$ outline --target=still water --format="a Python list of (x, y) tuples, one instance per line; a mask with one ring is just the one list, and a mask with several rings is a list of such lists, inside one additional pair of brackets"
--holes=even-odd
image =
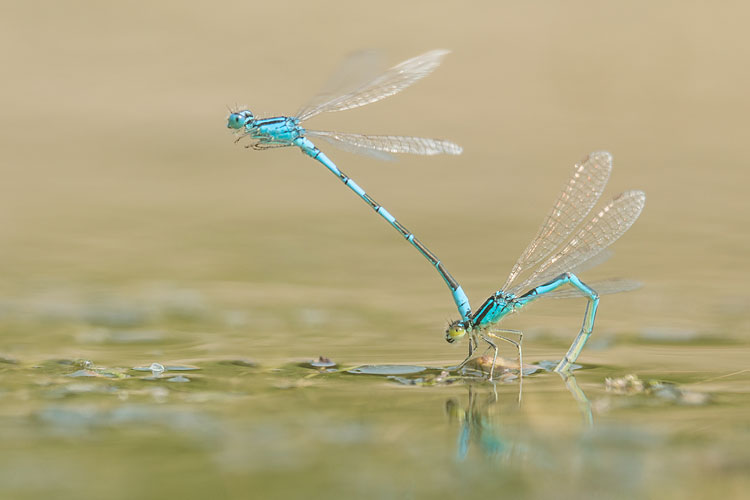
[[(739, 341), (719, 342), (685, 332), (663, 337), (651, 332), (609, 332), (583, 352), (586, 363), (568, 380), (537, 367), (567, 349), (562, 335), (529, 335), (525, 356), (532, 362), (522, 383), (506, 375), (495, 383), (440, 372), (451, 360), (422, 360), (418, 346), (388, 337), (394, 320), (356, 311), (341, 315), (336, 311), (290, 299), (282, 312), (258, 304), (258, 310), (234, 309), (220, 298), (232, 291), (220, 284), (208, 293), (160, 286), (119, 295), (72, 297), (61, 292), (24, 303), (4, 304), (2, 378), (2, 492), (7, 498), (74, 497), (83, 489), (96, 497), (151, 497), (164, 494), (193, 498), (247, 498), (320, 497), (349, 494), (364, 498), (454, 497), (464, 494), (491, 495), (498, 491), (531, 497), (559, 494), (626, 498), (636, 496), (741, 496), (747, 485), (748, 411), (746, 365), (750, 349)], [(396, 342), (399, 352), (362, 353), (360, 344), (376, 343)], [(309, 358), (283, 359), (272, 354), (288, 343), (290, 352), (309, 352)], [(308, 362), (335, 351), (334, 365)], [(317, 295), (315, 288), (304, 288), (298, 296)], [(429, 352), (440, 352), (437, 334)], [(362, 367), (360, 359), (384, 364)], [(450, 349), (458, 362), (464, 350)], [(393, 359), (400, 365), (383, 366)]]
[[(487, 2), (436, 8), (385, 1), (376, 8), (327, 2), (259, 6), (244, 1), (217, 7), (190, 2), (122, 6), (88, 2), (43, 6), (10, 2), (0, 22), (6, 75), (0, 120), (2, 187), (0, 221), (0, 498), (453, 498), (464, 496), (631, 498), (744, 498), (750, 485), (750, 310), (747, 217), (747, 129), (750, 43), (743, 27), (749, 11), (743, 3), (659, 5), (643, 2), (614, 5)], [(416, 135), (449, 139), (465, 147), (461, 157), (405, 158), (387, 164), (330, 149), (328, 155), (442, 258), (476, 306), (498, 288), (540, 223), (574, 163), (595, 149), (613, 152), (614, 168), (604, 200), (626, 189), (644, 189), (648, 198), (642, 217), (615, 246), (612, 259), (582, 277), (589, 279), (620, 277), (640, 280), (641, 290), (602, 298), (594, 332), (570, 379), (544, 369), (561, 357), (578, 331), (586, 303), (580, 299), (540, 302), (502, 325), (524, 331), (524, 382), (506, 373), (496, 382), (442, 372), (464, 358), (466, 345), (446, 345), (443, 328), (457, 315), (448, 290), (422, 258), (323, 168), (290, 148), (256, 153), (234, 145), (225, 127), (224, 106), (242, 102), (261, 115), (293, 113), (349, 51), (370, 47), (382, 49), (388, 65), (437, 47), (454, 50), (434, 74), (402, 94), (364, 109), (317, 118), (311, 127), (364, 133)]]

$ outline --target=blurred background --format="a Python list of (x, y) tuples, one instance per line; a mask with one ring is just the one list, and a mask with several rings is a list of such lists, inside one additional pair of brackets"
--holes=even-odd
[[(400, 157), (397, 162), (380, 162), (319, 145), (332, 159), (436, 253), (467, 292), (475, 308), (502, 284), (514, 261), (537, 230), (574, 163), (593, 150), (611, 151), (615, 167), (604, 200), (633, 187), (647, 192), (645, 213), (614, 248), (615, 257), (583, 278), (626, 277), (644, 282), (641, 291), (603, 298), (593, 338), (579, 361), (625, 372), (691, 373), (696, 381), (729, 375), (739, 385), (708, 390), (741, 391), (747, 384), (749, 251), (747, 186), (750, 43), (745, 27), (750, 10), (744, 2), (469, 2), (385, 2), (371, 4), (332, 2), (4, 2), (0, 8), (0, 62), (3, 72), (0, 100), (0, 309), (0, 353), (4, 358), (5, 437), (16, 436), (6, 470), (6, 493), (22, 499), (62, 488), (74, 471), (39, 485), (29, 471), (61, 461), (62, 454), (41, 463), (28, 445), (44, 455), (71, 443), (45, 434), (59, 428), (58, 413), (49, 418), (46, 386), (65, 387), (66, 369), (38, 370), (57, 359), (128, 368), (155, 362), (202, 367), (205, 394), (239, 389), (206, 368), (218, 360), (241, 358), (258, 365), (266, 382), (285, 364), (325, 355), (341, 363), (410, 363), (446, 366), (463, 358), (465, 345), (456, 349), (442, 341), (446, 322), (457, 317), (449, 292), (422, 257), (320, 165), (291, 148), (256, 153), (235, 144), (226, 126), (227, 106), (246, 105), (258, 116), (290, 115), (314, 95), (344, 56), (363, 47), (381, 50), (388, 66), (438, 47), (453, 51), (435, 73), (397, 96), (364, 108), (316, 117), (305, 125), (315, 129), (446, 138), (465, 147), (462, 157)], [(334, 468), (315, 460), (308, 427), (270, 444), (247, 436), (246, 451), (222, 449), (222, 464), (244, 462), (249, 449), (262, 450), (277, 461), (252, 470), (247, 487), (261, 487), (260, 473), (295, 473), (331, 479), (317, 484), (341, 492)], [(525, 353), (531, 361), (559, 358), (579, 328), (584, 306), (579, 300), (541, 304), (505, 324), (525, 331)], [(126, 466), (107, 476), (123, 495), (143, 476), (136, 459), (154, 454), (145, 443), (118, 449)], [(351, 400), (305, 395), (306, 404), (340, 408), (343, 421), (356, 405), (358, 386), (346, 383)], [(265, 394), (264, 414), (299, 415), (295, 401)], [(385, 435), (407, 437), (412, 430), (399, 415), (383, 407)], [(199, 494), (195, 486), (177, 487), (185, 469), (176, 465), (160, 493)], [(89, 452), (133, 437), (120, 430), (116, 437), (90, 433)], [(244, 497), (227, 468), (219, 465), (223, 495)], [(228, 420), (259, 406), (244, 401), (224, 408)], [(730, 473), (720, 486), (730, 495), (748, 484)], [(89, 396), (87, 408), (118, 407), (109, 396)], [(402, 443), (418, 462), (428, 449), (409, 441)], [(735, 409), (727, 432), (749, 415), (745, 406)], [(505, 483), (496, 488), (538, 494), (531, 486)], [(398, 393), (417, 415), (421, 396)], [(160, 448), (161, 458), (180, 465), (179, 453)], [(742, 454), (727, 470), (746, 470), (750, 461)], [(200, 467), (192, 477), (210, 482), (218, 477)], [(386, 453), (377, 470), (386, 475), (394, 463)], [(260, 381), (229, 378), (250, 392)], [(527, 412), (533, 413), (533, 386), (526, 386)], [(445, 432), (439, 401), (434, 432)], [(407, 497), (429, 492), (409, 482)], [(604, 380), (601, 374), (588, 380), (596, 392)], [(645, 491), (663, 491), (648, 478)], [(267, 494), (293, 494), (267, 485)], [(101, 485), (97, 492), (116, 497), (115, 491)], [(375, 488), (372, 498), (396, 493)], [(87, 464), (82, 452), (72, 463)]]

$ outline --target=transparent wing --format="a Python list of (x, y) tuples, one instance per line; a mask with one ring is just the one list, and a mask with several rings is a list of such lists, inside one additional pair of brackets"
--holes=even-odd
[(301, 122), (323, 112), (330, 112), (346, 110), (376, 102), (399, 92), (428, 75), (438, 67), (442, 59), (449, 51), (443, 50), (434, 50), (403, 62), (386, 71), (386, 72), (353, 90), (340, 95), (332, 96), (325, 98), (316, 97), (313, 101), (314, 104), (306, 106), (298, 112), (297, 117)]
[(311, 138), (320, 138), (340, 149), (348, 152), (372, 157), (379, 160), (390, 161), (396, 160), (394, 156), (388, 152), (372, 148), (364, 147), (358, 143), (349, 142), (339, 139), (339, 136), (345, 135), (332, 132), (306, 130), (306, 135)]
[(339, 97), (353, 92), (371, 82), (387, 70), (382, 56), (379, 52), (371, 50), (360, 50), (348, 54), (331, 74), (319, 93), (312, 99), (298, 112), (296, 116), (309, 110), (315, 109)]
[(522, 283), (513, 287), (510, 292), (516, 294), (521, 290), (525, 291), (551, 280), (561, 274), (582, 265), (594, 257), (624, 234), (638, 218), (645, 204), (645, 192), (634, 190), (624, 192), (616, 197), (589, 221), (583, 228), (579, 230), (561, 250), (550, 257), (527, 279)]
[(609, 249), (605, 249), (600, 252), (585, 262), (568, 271), (579, 276), (583, 273), (592, 269), (607, 261), (613, 256), (614, 252)]
[(523, 271), (534, 266), (560, 246), (589, 213), (600, 197), (607, 183), (612, 167), (612, 156), (606, 152), (594, 152), (575, 165), (570, 179), (564, 186), (547, 217), (536, 235), (526, 248), (517, 261), (511, 271), (502, 290), (507, 290)]
[(456, 155), (461, 154), (462, 148), (456, 144), (448, 141), (426, 138), (402, 136), (365, 135), (323, 131), (314, 131), (306, 130), (307, 135), (311, 137), (319, 137), (342, 149), (361, 154), (377, 155), (379, 153), (406, 153), (424, 155), (449, 154)]
[[(638, 281), (620, 278), (614, 278), (588, 283), (585, 283), (600, 295), (611, 294), (632, 291), (642, 287), (642, 283)], [(586, 295), (580, 290), (572, 287), (565, 287), (540, 296), (540, 298), (553, 298), (555, 299), (583, 297)]]

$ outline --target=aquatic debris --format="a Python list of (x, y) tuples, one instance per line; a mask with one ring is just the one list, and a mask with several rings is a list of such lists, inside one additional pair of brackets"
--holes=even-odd
[(133, 371), (150, 372), (150, 376), (142, 377), (142, 380), (157, 380), (165, 378), (169, 376), (165, 372), (200, 370), (198, 367), (183, 365), (165, 365), (155, 362), (148, 366), (138, 366), (133, 368)]
[(451, 375), (450, 371), (446, 370), (412, 365), (364, 365), (347, 371), (347, 373), (359, 375), (375, 375), (384, 376), (389, 380), (396, 382), (402, 385), (417, 386), (424, 386), (447, 385), (452, 384), (466, 378), (458, 375)]
[(347, 373), (357, 374), (378, 375), (408, 375), (423, 372), (427, 370), (427, 367), (408, 365), (365, 365), (348, 370)]
[(613, 392), (617, 394), (634, 394), (641, 393), (645, 391), (646, 384), (635, 375), (630, 374), (624, 377), (614, 378), (607, 377), (605, 380), (605, 387), (608, 392)]
[[(519, 368), (519, 364), (518, 360), (508, 359), (498, 356), (495, 363), (495, 371), (501, 373), (501, 374), (512, 375), (518, 372)], [(482, 371), (490, 372), (493, 362), (493, 357), (488, 354), (475, 358), (470, 364), (472, 364)], [(535, 365), (523, 364), (523, 375), (529, 375), (543, 369), (541, 366)], [(504, 378), (511, 378), (509, 377), (501, 377)]]
[(152, 363), (149, 367), (153, 375), (158, 375), (164, 372), (166, 368), (162, 365), (158, 363)]
[(75, 378), (80, 377), (90, 377), (113, 378), (126, 378), (129, 376), (120, 369), (115, 369), (103, 367), (97, 367), (91, 360), (76, 360), (69, 364), (72, 366), (80, 367), (80, 369), (72, 373), (66, 375), (66, 376)]
[(442, 383), (449, 382), (451, 381), (450, 376), (450, 372), (446, 370), (442, 370), (440, 374), (434, 379), (436, 383)]
[(338, 366), (336, 362), (332, 361), (330, 358), (323, 356), (319, 356), (318, 360), (313, 360), (306, 362), (300, 363), (296, 365), (304, 368), (313, 368), (318, 370), (322, 372), (334, 372), (338, 370), (334, 369)]
[(327, 357), (326, 357), (320, 355), (318, 359), (310, 362), (310, 366), (321, 368), (330, 368), (336, 366), (337, 364)]
[(628, 396), (642, 394), (649, 396), (653, 396), (660, 399), (686, 405), (700, 405), (708, 403), (710, 399), (709, 394), (682, 389), (676, 384), (653, 379), (643, 381), (637, 375), (631, 374), (623, 377), (613, 378), (609, 377), (605, 379), (605, 389), (609, 392), (616, 394)]
[(200, 368), (195, 366), (185, 365), (163, 365), (157, 362), (155, 362), (148, 366), (137, 366), (133, 368), (134, 371), (149, 372), (149, 371), (155, 374), (160, 374), (166, 371), (189, 371), (200, 370)]
[(168, 371), (191, 371), (200, 370), (200, 368), (196, 366), (186, 365), (165, 365), (165, 369)]
[(397, 376), (388, 376), (387, 378), (403, 385), (420, 386), (450, 385), (462, 379), (461, 377), (451, 376), (449, 371), (443, 370), (438, 374), (429, 373), (422, 376), (413, 377)]

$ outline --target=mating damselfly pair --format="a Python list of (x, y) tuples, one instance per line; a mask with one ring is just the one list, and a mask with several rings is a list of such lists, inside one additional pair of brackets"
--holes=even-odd
[[(436, 69), (448, 51), (434, 50), (403, 62), (356, 85), (321, 93), (295, 115), (260, 118), (247, 109), (230, 112), (227, 126), (238, 133), (237, 141), (249, 139), (248, 147), (259, 149), (296, 146), (304, 153), (321, 163), (391, 225), (429, 261), (449, 287), (461, 318), (448, 326), (445, 339), (452, 343), (465, 336), (469, 337), (468, 357), (456, 368), (461, 368), (469, 361), (482, 340), (495, 351), (489, 379), (493, 378), (498, 349), (495, 340), (503, 340), (515, 345), (519, 353), (519, 366), (523, 367), (520, 332), (500, 329), (496, 325), (501, 319), (540, 297), (584, 296), (587, 301), (582, 327), (565, 356), (554, 370), (564, 373), (569, 371), (581, 352), (593, 329), (600, 294), (634, 289), (633, 281), (612, 280), (593, 286), (586, 285), (576, 276), (576, 270), (595, 261), (597, 256), (624, 233), (638, 217), (645, 203), (645, 194), (640, 191), (627, 191), (617, 196), (586, 222), (587, 217), (600, 197), (611, 173), (612, 159), (607, 152), (595, 152), (577, 164), (541, 228), (516, 263), (502, 288), (487, 299), (477, 310), (472, 312), (467, 295), (439, 259), (392, 215), (338, 168), (309, 138), (321, 138), (345, 150), (381, 157), (394, 153), (408, 153), (424, 155), (445, 154), (459, 155), (463, 148), (449, 141), (416, 137), (366, 135), (310, 130), (301, 127), (302, 122), (321, 113), (347, 110), (373, 103), (400, 92)], [(518, 341), (508, 338), (507, 333), (519, 334)], [(339, 73), (345, 74), (349, 61)], [(560, 290), (566, 283), (573, 288)]]

